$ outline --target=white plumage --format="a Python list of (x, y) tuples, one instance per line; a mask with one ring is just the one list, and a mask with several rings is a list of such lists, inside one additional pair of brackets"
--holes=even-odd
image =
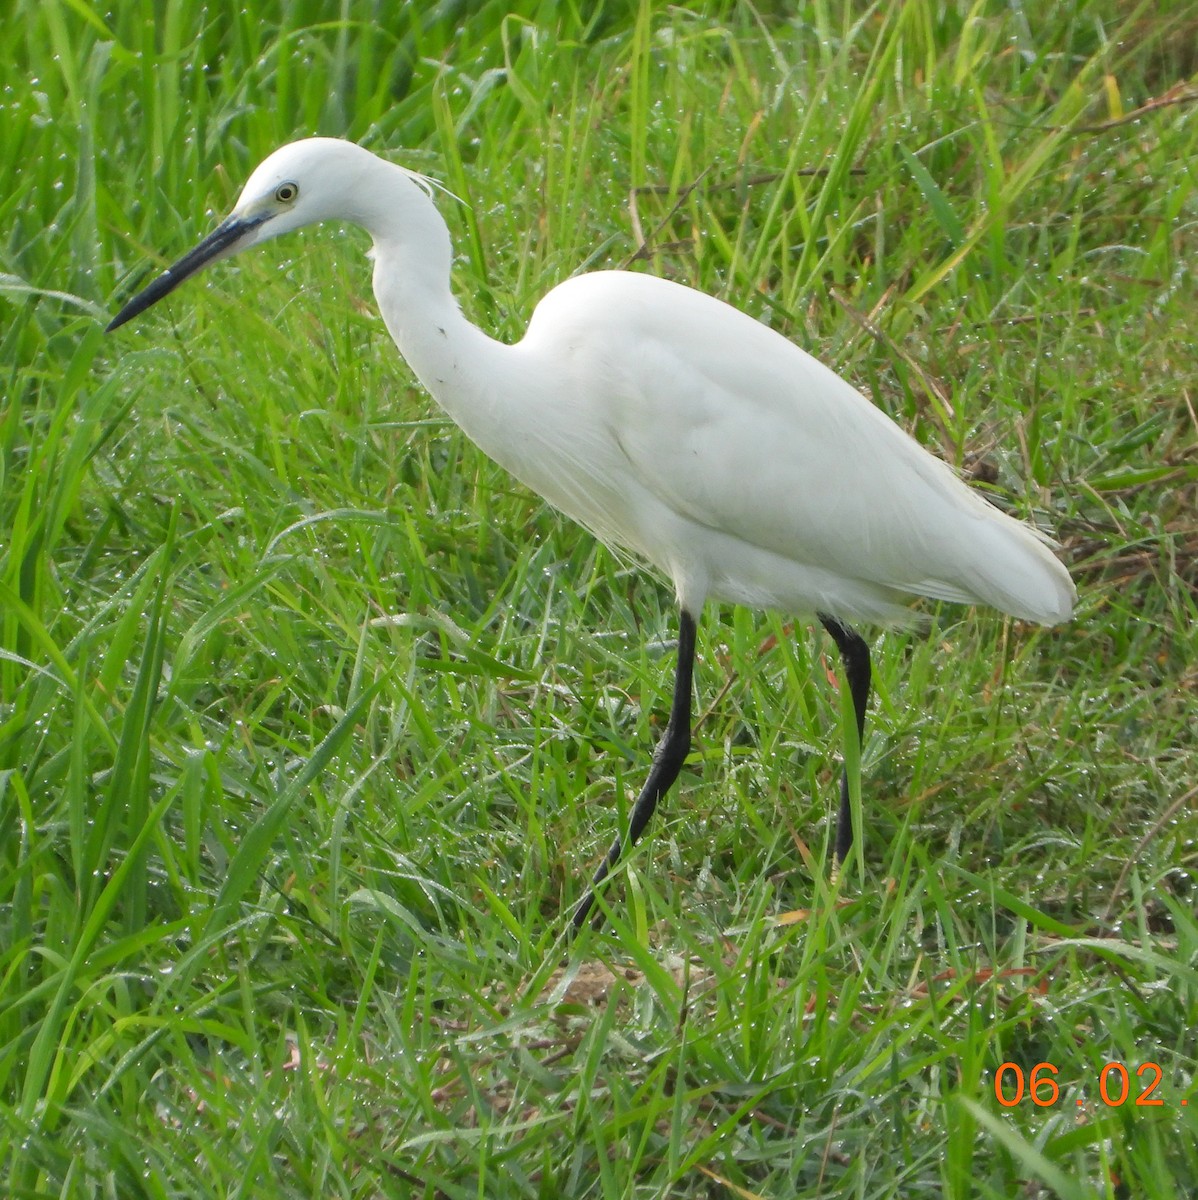
[[(678, 587), (680, 603), (698, 608), (706, 597), (789, 611), (881, 619), (903, 618), (908, 595), (991, 605), (1018, 617), (1050, 624), (1069, 617), (1074, 593), (1070, 579), (1041, 536), (987, 503), (840, 377), (788, 340), (720, 300), (656, 277), (601, 271), (570, 280), (548, 293), (534, 313), (521, 349), (531, 362), (552, 363), (551, 374), (513, 400), (538, 418), (528, 426), (545, 451), (509, 470), (606, 540), (625, 544), (668, 572)], [(554, 494), (571, 481), (579, 495)], [(479, 443), (501, 461), (503, 452)]]
[[(1053, 625), (1070, 617), (1076, 591), (1047, 538), (990, 505), (840, 377), (788, 340), (720, 300), (660, 278), (614, 270), (582, 275), (553, 288), (536, 307), (523, 340), (509, 347), (486, 336), (464, 318), (450, 291), (451, 245), (427, 181), (348, 142), (312, 138), (278, 149), (255, 170), (227, 221), (127, 305), (108, 328), (117, 328), (206, 264), (291, 229), (331, 218), (359, 223), (373, 236), (374, 289), (384, 319), (399, 349), (425, 387), (485, 453), (606, 542), (638, 553), (671, 577), (682, 613), (679, 672), (670, 723), (636, 807), (628, 840), (634, 842), (688, 752), (694, 620), (707, 598), (819, 615), (844, 654), (861, 731), (869, 682), (868, 650), (844, 620), (905, 620), (910, 596), (983, 604), (1027, 620)], [(838, 857), (849, 846), (847, 787), (842, 787)], [(596, 882), (621, 853), (618, 837)], [(593, 891), (576, 912), (576, 924), (590, 911)]]

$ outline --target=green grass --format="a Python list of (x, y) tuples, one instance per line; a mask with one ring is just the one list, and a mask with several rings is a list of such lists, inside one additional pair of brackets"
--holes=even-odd
[[(0, 140), (0, 538), (0, 1188), (9, 1196), (1192, 1197), (1198, 1173), (1197, 423), (1198, 29), (1191, 5), (1118, 3), (690, 6), (443, 3), (431, 16), (384, 19), (369, 4), (215, 7), (11, 0), (1, 31), (5, 135)], [(664, 581), (606, 552), (483, 459), (410, 379), (374, 311), (361, 233), (322, 228), (216, 268), (111, 338), (101, 324), (148, 274), (195, 243), (275, 145), (314, 132), (348, 136), (446, 181), (464, 308), (489, 331), (515, 339), (543, 291), (581, 268), (632, 263), (724, 296), (818, 353), (1005, 506), (1056, 531), (1082, 596), (1075, 621), (1051, 632), (944, 605), (921, 632), (871, 632), (878, 685), (862, 759), (864, 865), (831, 887), (825, 857), (839, 769), (840, 716), (831, 643), (800, 621), (727, 608), (704, 615), (697, 673), (702, 726), (681, 784), (607, 894), (610, 929), (570, 946), (566, 919), (641, 780), (670, 696), (676, 616)], [(994, 1079), (1003, 1063), (1056, 1066), (1056, 1102), (1000, 1105)], [(1104, 1104), (1098, 1075), (1112, 1061), (1131, 1072), (1128, 1102)], [(1160, 1106), (1136, 1105), (1144, 1062), (1160, 1064)]]

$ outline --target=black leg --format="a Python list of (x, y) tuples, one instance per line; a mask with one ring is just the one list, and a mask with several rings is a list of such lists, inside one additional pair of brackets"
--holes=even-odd
[[(837, 645), (845, 671), (855, 713), (859, 746), (863, 745), (866, 711), (869, 697), (871, 676), (870, 655), (867, 643), (853, 630), (837, 619), (827, 614), (818, 613), (819, 619)], [(835, 837), (835, 865), (840, 866), (846, 861), (853, 842), (854, 833), (852, 825), (847, 769), (841, 780), (840, 804)]]
[[(669, 721), (655, 751), (650, 774), (631, 812), (627, 841), (629, 847), (636, 843), (661, 799), (675, 781), (689, 752), (691, 740), (690, 728), (696, 632), (695, 619), (684, 608), (680, 614), (676, 677)], [(618, 835), (593, 879), (591, 889), (574, 912), (573, 929), (581, 929), (595, 902), (595, 890), (620, 858), (625, 844)], [(602, 922), (602, 912), (595, 917), (594, 927), (598, 928)]]

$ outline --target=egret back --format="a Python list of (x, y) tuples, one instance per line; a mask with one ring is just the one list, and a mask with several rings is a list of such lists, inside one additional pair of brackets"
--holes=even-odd
[[(633, 546), (673, 575), (692, 574), (716, 597), (799, 611), (824, 610), (874, 618), (893, 616), (902, 593), (984, 605), (1049, 625), (1069, 617), (1074, 585), (1042, 535), (992, 506), (839, 376), (775, 331), (711, 296), (655, 277), (625, 272), (598, 272), (571, 279), (554, 290), (538, 305), (521, 348), (531, 360), (554, 363), (570, 426), (562, 434), (603, 451), (603, 473), (609, 484), (616, 474), (624, 500), (615, 531), (610, 495), (590, 513), (570, 513), (610, 540)], [(553, 411), (539, 414), (539, 422), (555, 423)]]

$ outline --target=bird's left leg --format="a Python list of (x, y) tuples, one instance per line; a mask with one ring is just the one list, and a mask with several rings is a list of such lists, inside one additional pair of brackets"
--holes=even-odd
[[(696, 621), (685, 608), (680, 613), (677, 668), (669, 721), (655, 751), (650, 774), (631, 811), (627, 841), (629, 847), (636, 843), (661, 799), (675, 781), (689, 752), (691, 740), (691, 713), (696, 634)], [(595, 902), (595, 890), (620, 858), (625, 842), (617, 835), (593, 879), (591, 889), (575, 911), (572, 922), (575, 930), (582, 927)], [(602, 912), (595, 917), (594, 927), (598, 928), (602, 922)]]
[[(870, 653), (867, 643), (853, 630), (836, 618), (827, 614), (817, 613), (820, 622), (836, 642), (844, 668), (855, 712), (859, 747), (863, 745), (866, 710), (869, 698), (871, 677)], [(838, 868), (846, 861), (853, 842), (854, 834), (852, 822), (847, 768), (841, 780), (840, 804), (835, 837), (835, 864)]]

